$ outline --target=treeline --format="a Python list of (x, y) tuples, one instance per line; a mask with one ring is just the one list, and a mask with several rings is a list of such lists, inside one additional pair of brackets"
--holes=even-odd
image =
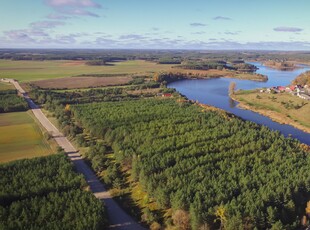
[[(172, 208), (172, 216), (168, 217), (166, 225), (174, 224), (181, 229), (205, 227), (212, 229), (224, 228), (229, 229), (295, 229), (299, 227), (303, 216), (304, 220), (303, 224), (307, 224), (305, 206), (310, 197), (310, 175), (306, 173), (310, 162), (309, 152), (305, 152), (298, 141), (282, 136), (279, 132), (275, 132), (251, 122), (247, 122), (212, 111), (201, 112), (202, 108), (185, 101), (180, 103), (170, 99), (145, 99), (117, 102), (106, 102), (71, 106), (71, 112), (75, 120), (90, 132), (94, 136), (102, 139), (113, 148), (117, 163), (124, 164), (131, 169), (131, 177), (141, 184), (150, 197), (154, 197), (162, 209)], [(96, 156), (91, 156), (92, 164), (98, 167), (106, 167), (104, 157), (105, 151), (94, 151)], [(111, 168), (111, 175), (115, 175), (115, 169)]]
[(272, 60), (268, 60), (268, 61), (263, 62), (264, 65), (269, 67), (281, 70), (291, 70), (297, 68), (299, 68), (293, 63), (292, 63), (282, 60), (275, 60), (277, 61)]
[(186, 63), (181, 65), (182, 66), (178, 66), (178, 68), (181, 67), (179, 68), (187, 69), (202, 70), (217, 69), (222, 70), (225, 66), (226, 68), (226, 62), (222, 61), (208, 61), (210, 62), (202, 61), (190, 61)]
[(156, 63), (161, 64), (181, 64), (182, 60), (179, 58), (174, 58), (162, 57), (164, 58), (159, 58), (158, 62)]
[(4, 229), (102, 229), (107, 223), (106, 214), (103, 204), (90, 193), (81, 189), (85, 189), (86, 183), (83, 176), (75, 173), (72, 165), (64, 154), (58, 154), (51, 156), (17, 161), (10, 163), (0, 165), (0, 226)]
[[(151, 81), (146, 81), (142, 78), (135, 78), (129, 82), (130, 85), (122, 87), (110, 87), (99, 89), (79, 90), (64, 92), (60, 91), (46, 90), (35, 89), (30, 92), (30, 96), (36, 100), (40, 104), (44, 104), (48, 107), (51, 102), (56, 103), (60, 103), (64, 105), (69, 104), (75, 104), (96, 102), (107, 101), (118, 101), (126, 99), (133, 99), (141, 97), (138, 95), (133, 95), (128, 93), (128, 91), (148, 89), (159, 88), (161, 83), (157, 82)], [(170, 89), (163, 89), (160, 91), (165, 92)]]
[(171, 82), (188, 78), (189, 76), (188, 74), (179, 72), (163, 72), (159, 73), (155, 73), (153, 77), (153, 80), (156, 82), (158, 82), (166, 84)]
[[(157, 62), (157, 63), (162, 59), (173, 59), (183, 61), (212, 60), (216, 61), (221, 60), (228, 62), (243, 60), (276, 60), (310, 62), (310, 52), (302, 52), (260, 51), (211, 51), (205, 52), (189, 50), (110, 50), (82, 50), (76, 49), (72, 50), (68, 49), (63, 50), (59, 49), (49, 50), (43, 49), (0, 49), (0, 59), (17, 60), (34, 60), (38, 61), (51, 60), (93, 60), (106, 58), (110, 58), (114, 60), (143, 60)], [(164, 63), (168, 63), (165, 60)]]
[(245, 64), (243, 60), (239, 60), (237, 61), (235, 60), (230, 63), (232, 64), (229, 64), (225, 61), (218, 61), (214, 60), (208, 61), (204, 61), (198, 60), (200, 61), (191, 61), (176, 67), (186, 69), (201, 70), (205, 70), (214, 69), (221, 70), (225, 69), (243, 72), (255, 72), (258, 68), (254, 65), (246, 63)]
[(21, 111), (25, 111), (28, 110), (28, 105), (24, 98), (17, 95), (17, 91), (15, 90), (2, 90), (4, 91), (0, 91), (0, 113), (11, 112)]
[(301, 74), (292, 81), (292, 85), (299, 85), (303, 86), (308, 85), (309, 88), (310, 86), (310, 71), (308, 71), (306, 72)]
[(103, 60), (92, 60), (88, 61), (85, 63), (86, 65), (95, 66), (103, 66), (107, 64), (105, 60), (101, 59)]

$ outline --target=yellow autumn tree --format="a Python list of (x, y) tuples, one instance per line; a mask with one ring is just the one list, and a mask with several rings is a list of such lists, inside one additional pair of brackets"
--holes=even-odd
[(219, 220), (221, 224), (220, 229), (225, 229), (225, 224), (227, 220), (226, 215), (226, 211), (225, 207), (221, 205), (221, 206), (218, 207), (215, 212), (215, 215), (217, 218), (215, 221)]
[(308, 217), (310, 217), (310, 200), (309, 202), (308, 200), (307, 205), (305, 210)]

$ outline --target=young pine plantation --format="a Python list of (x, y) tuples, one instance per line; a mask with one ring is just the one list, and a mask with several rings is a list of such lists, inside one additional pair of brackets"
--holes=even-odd
[(106, 225), (105, 210), (101, 202), (89, 192), (85, 191), (86, 183), (83, 177), (75, 173), (72, 165), (65, 155), (62, 153), (55, 155), (31, 159), (15, 161), (10, 163), (0, 165), (0, 228), (5, 229), (98, 229), (102, 228)]
[[(113, 150), (116, 162), (130, 169), (130, 174), (134, 181), (138, 182), (147, 193), (149, 198), (153, 198), (162, 210), (172, 210), (172, 216), (165, 215), (166, 226), (172, 223), (181, 227), (197, 229), (201, 226), (209, 226), (212, 230), (221, 226), (227, 229), (251, 229), (255, 227), (259, 229), (273, 228), (278, 229), (293, 229), (299, 227), (301, 219), (305, 213), (306, 204), (309, 199), (310, 183), (310, 176), (306, 173), (310, 160), (309, 155), (296, 140), (285, 138), (277, 132), (271, 131), (267, 128), (213, 111), (201, 111), (201, 107), (187, 102), (177, 102), (173, 99), (141, 99), (116, 102), (107, 102), (78, 105), (72, 106), (72, 112), (76, 121), (83, 125), (93, 136), (104, 140)], [(91, 159), (97, 170), (104, 168), (104, 156), (92, 156), (98, 161)], [(181, 211), (186, 216), (187, 222), (177, 220)], [(162, 222), (165, 221), (154, 214), (153, 221)]]

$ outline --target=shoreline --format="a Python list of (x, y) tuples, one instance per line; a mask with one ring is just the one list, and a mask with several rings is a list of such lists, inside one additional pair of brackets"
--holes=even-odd
[(238, 102), (237, 108), (238, 106), (239, 108), (252, 111), (267, 117), (271, 119), (271, 120), (280, 124), (284, 124), (292, 126), (295, 128), (307, 133), (310, 134), (310, 128), (308, 128), (296, 122), (290, 118), (282, 116), (277, 112), (267, 110), (263, 109), (257, 109), (241, 101), (240, 101), (233, 96), (229, 96), (234, 100)]

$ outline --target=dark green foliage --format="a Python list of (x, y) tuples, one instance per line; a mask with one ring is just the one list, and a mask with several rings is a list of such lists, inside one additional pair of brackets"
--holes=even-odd
[(145, 78), (143, 77), (134, 77), (136, 78), (132, 78), (134, 79), (130, 81), (129, 84), (135, 85), (139, 84), (143, 84), (145, 82)]
[(220, 61), (212, 60), (210, 61), (193, 61), (187, 62), (187, 63), (180, 66), (181, 68), (188, 69), (203, 70), (216, 69), (220, 70), (225, 69), (229, 69), (238, 71), (243, 72), (255, 72), (257, 69), (258, 68), (254, 65), (246, 63), (243, 62), (245, 61), (235, 62), (234, 62), (230, 65), (229, 65), (224, 61)]
[(16, 95), (16, 90), (3, 90), (5, 91), (0, 91), (0, 113), (8, 112), (25, 111), (28, 109), (28, 105), (26, 101), (21, 97)]
[(101, 66), (106, 65), (106, 61), (101, 59), (102, 60), (92, 60), (88, 61), (85, 63), (86, 65), (95, 66)]
[[(235, 229), (254, 228), (263, 229), (280, 226), (288, 229), (297, 227), (301, 217), (304, 213), (306, 203), (309, 199), (310, 185), (310, 176), (307, 172), (310, 161), (309, 153), (304, 152), (296, 140), (285, 138), (278, 132), (274, 132), (265, 127), (226, 116), (214, 111), (202, 112), (200, 107), (187, 103), (178, 103), (173, 100), (144, 99), (132, 101), (97, 103), (73, 106), (72, 109), (77, 120), (94, 135), (104, 138), (113, 148), (117, 162), (131, 162), (133, 177), (141, 183), (150, 196), (155, 197), (158, 203), (164, 208), (183, 209), (190, 212), (192, 227), (205, 223), (213, 226), (217, 207), (221, 205), (225, 211), (226, 221), (221, 224), (228, 229)], [(112, 177), (107, 179), (113, 179), (113, 173), (116, 169), (110, 168)]]
[(0, 229), (101, 229), (106, 223), (106, 217), (104, 207), (100, 201), (94, 197), (91, 193), (80, 190), (87, 185), (82, 175), (77, 175), (73, 170), (73, 166), (67, 157), (63, 153), (46, 157), (37, 158), (26, 160), (22, 160), (0, 165)]
[(102, 203), (90, 193), (79, 190), (71, 190), (67, 192), (50, 192), (47, 196), (41, 197), (36, 196), (36, 197), (14, 202), (6, 208), (0, 208), (0, 225), (6, 229), (52, 229), (50, 230), (59, 229), (101, 229), (105, 226), (104, 217), (105, 215)]
[(1, 177), (0, 178), (0, 204), (6, 204), (16, 200), (20, 200), (29, 197), (38, 196), (43, 196), (53, 191), (65, 191), (73, 188), (77, 189), (85, 185), (85, 181), (81, 175), (77, 176), (73, 170), (73, 166), (68, 161), (64, 155), (59, 154), (49, 157), (36, 158), (29, 160), (23, 160), (1, 165), (0, 170)]
[(181, 68), (188, 69), (203, 70), (216, 69), (229, 68), (226, 66), (226, 62), (220, 61), (189, 61), (191, 62), (187, 62), (187, 63), (180, 66)]
[(181, 64), (181, 59), (179, 58), (171, 58), (164, 57), (162, 58), (161, 58), (158, 60), (158, 64)]

